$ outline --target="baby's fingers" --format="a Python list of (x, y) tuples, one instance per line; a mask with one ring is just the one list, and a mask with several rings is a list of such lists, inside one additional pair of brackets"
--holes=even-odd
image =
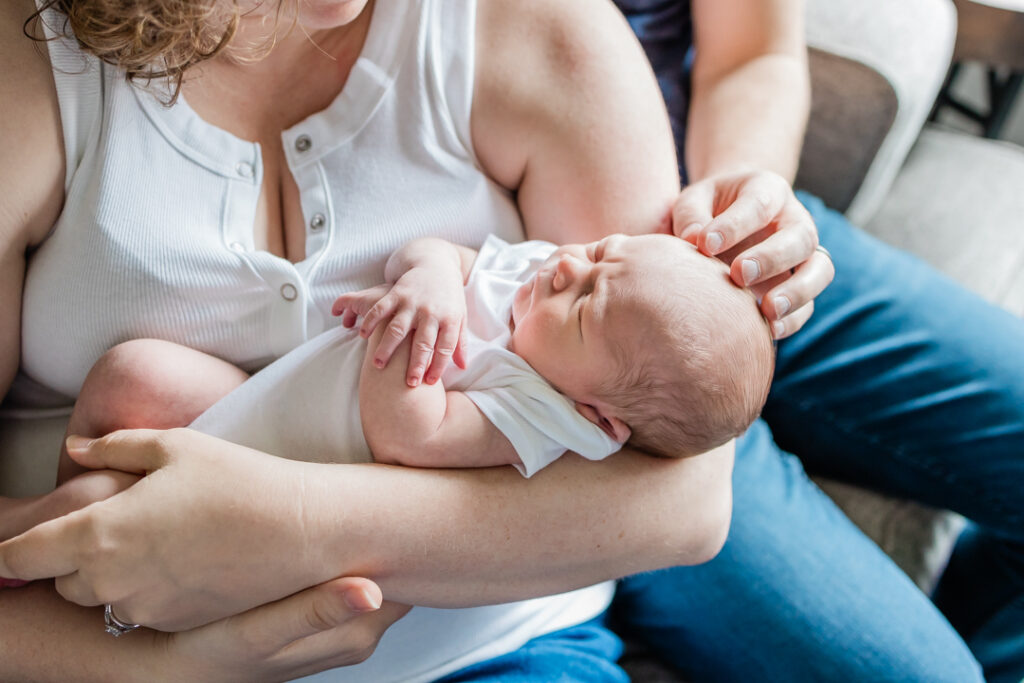
[[(399, 305), (398, 299), (392, 295), (388, 294), (376, 301), (365, 314), (364, 318), (359, 330), (359, 334), (364, 338), (368, 338), (382, 321), (393, 315), (397, 316), (395, 312)], [(400, 343), (404, 335), (395, 344)], [(407, 327), (404, 333), (408, 333)]]
[(342, 316), (342, 324), (349, 328), (353, 327), (358, 317), (363, 316), (391, 290), (387, 285), (381, 285), (372, 288), (344, 294), (338, 297), (332, 307), (332, 314), (336, 316)]
[(432, 385), (437, 382), (446, 369), (461, 343), (461, 323), (446, 323), (439, 332), (433, 351), (433, 358), (427, 371), (425, 382)]
[(428, 366), (430, 365), (435, 352), (435, 347), (438, 337), (438, 324), (435, 318), (428, 318), (420, 323), (416, 330), (411, 347), (409, 363), (407, 373), (407, 384), (411, 387), (418, 386), (422, 380)]
[[(413, 312), (408, 310), (400, 310), (391, 320), (387, 326), (374, 353), (373, 364), (378, 368), (385, 368), (397, 348), (411, 331), (413, 322)], [(373, 311), (367, 316), (372, 315)], [(364, 320), (364, 328), (366, 324)]]

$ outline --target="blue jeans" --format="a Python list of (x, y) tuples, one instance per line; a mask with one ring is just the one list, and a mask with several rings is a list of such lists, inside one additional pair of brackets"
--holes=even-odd
[[(814, 198), (803, 196), (836, 263), (836, 280), (816, 301), (816, 313), (799, 333), (779, 343), (776, 378), (763, 415), (737, 443), (732, 528), (723, 552), (708, 564), (650, 573), (623, 579), (613, 609), (616, 625), (645, 640), (659, 655), (696, 680), (975, 681), (1020, 681), (1024, 675), (1024, 321), (982, 302), (911, 256), (892, 249), (857, 230)], [(804, 469), (960, 512), (971, 520), (931, 601), (809, 481)]]

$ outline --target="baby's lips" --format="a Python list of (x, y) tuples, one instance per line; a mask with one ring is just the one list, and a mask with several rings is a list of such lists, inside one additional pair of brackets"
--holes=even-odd
[(12, 579), (8, 579), (0, 577), (0, 588), (16, 588), (21, 587), (28, 584), (29, 582), (24, 580)]

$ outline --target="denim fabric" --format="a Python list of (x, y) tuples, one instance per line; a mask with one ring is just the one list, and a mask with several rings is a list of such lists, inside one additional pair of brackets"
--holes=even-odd
[(602, 618), (578, 626), (565, 629), (533, 639), (517, 651), (466, 668), (441, 679), (439, 683), (536, 683), (540, 682), (563, 683), (630, 683), (627, 674), (614, 663), (622, 653), (622, 641), (603, 625)]
[[(1021, 681), (1024, 667), (1024, 321), (982, 302), (916, 259), (888, 247), (852, 227), (814, 198), (803, 196), (836, 263), (836, 280), (816, 301), (816, 313), (798, 335), (779, 343), (776, 379), (763, 416), (738, 442), (733, 523), (724, 551), (710, 563), (624, 579), (613, 609), (619, 624), (645, 639), (664, 657), (697, 680), (842, 680), (960, 682), (979, 680), (978, 660), (991, 681)], [(934, 604), (807, 479), (804, 469), (955, 510), (972, 519), (937, 590)]]
[(692, 62), (692, 24), (689, 0), (615, 0), (615, 3), (625, 16), (644, 49), (647, 56), (653, 67), (668, 110), (676, 145), (681, 177), (686, 181), (685, 156), (685, 132)]

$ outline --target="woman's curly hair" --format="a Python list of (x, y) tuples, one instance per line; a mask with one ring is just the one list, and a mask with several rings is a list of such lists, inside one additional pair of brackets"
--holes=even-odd
[(220, 0), (44, 0), (37, 11), (25, 22), (24, 33), (34, 40), (45, 40), (38, 28), (32, 29), (34, 20), (45, 21), (42, 12), (54, 8), (67, 18), (62, 27), (50, 26), (56, 34), (74, 38), (83, 50), (123, 71), (129, 81), (145, 83), (166, 79), (170, 87), (169, 105), (177, 99), (185, 72), (191, 67), (220, 53), (228, 44), (236, 32), (240, 15), (238, 9)]

